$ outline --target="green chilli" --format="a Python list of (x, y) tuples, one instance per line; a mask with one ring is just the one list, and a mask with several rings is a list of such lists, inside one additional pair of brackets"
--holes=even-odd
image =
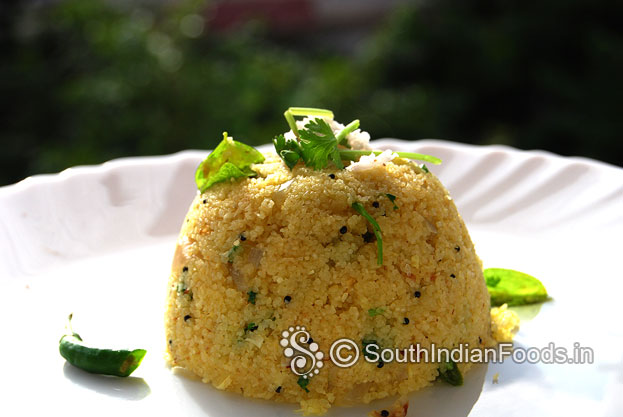
[[(133, 373), (140, 364), (146, 353), (145, 349), (125, 350), (101, 349), (86, 346), (80, 336), (72, 331), (70, 323), (69, 327), (70, 333), (65, 335), (60, 339), (59, 348), (60, 354), (72, 365), (91, 373), (126, 377)], [(71, 323), (72, 316), (71, 314), (68, 319)]]
[(463, 385), (463, 377), (456, 363), (450, 359), (449, 360), (441, 363), (438, 369), (439, 373), (438, 377), (445, 382), (451, 385), (455, 386), (459, 386)]

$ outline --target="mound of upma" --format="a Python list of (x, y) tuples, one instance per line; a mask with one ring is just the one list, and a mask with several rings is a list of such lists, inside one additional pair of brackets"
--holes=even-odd
[[(482, 267), (467, 230), (447, 190), (429, 170), (393, 153), (371, 154), (340, 165), (329, 161), (322, 169), (307, 163), (310, 157), (303, 152), (299, 161), (285, 159), (283, 154), (265, 153), (259, 160), (240, 170), (253, 174), (233, 176), (210, 185), (194, 199), (186, 217), (177, 244), (170, 279), (166, 317), (166, 330), (170, 363), (190, 370), (217, 388), (250, 397), (300, 404), (304, 413), (323, 413), (333, 405), (351, 405), (399, 394), (405, 394), (431, 384), (440, 374), (440, 363), (402, 363), (364, 360), (364, 355), (350, 368), (337, 367), (327, 356), (333, 342), (347, 337), (363, 348), (371, 342), (381, 347), (435, 346), (451, 348), (463, 345), (482, 347), (494, 345), (491, 333), (490, 300), (483, 277)], [(320, 353), (316, 373), (305, 379), (293, 372), (290, 359), (284, 352), (283, 335), (303, 326), (311, 338), (301, 344)], [(345, 135), (350, 149), (366, 149), (366, 133), (353, 129)], [(324, 121), (338, 138), (344, 126), (325, 117)], [(295, 128), (284, 136), (287, 141), (297, 141)], [(462, 374), (470, 368), (470, 362), (457, 363)], [(296, 125), (301, 130), (310, 125), (308, 118)]]

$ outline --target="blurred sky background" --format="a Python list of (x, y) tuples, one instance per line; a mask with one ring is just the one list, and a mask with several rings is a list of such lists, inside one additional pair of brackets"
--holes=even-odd
[(546, 149), (560, 154), (591, 157), (621, 166), (623, 157), (623, 1), (594, 0), (544, 0), (536, 2), (497, 0), (232, 0), (228, 1), (148, 0), (3, 0), (0, 4), (0, 143), (0, 185), (10, 184), (32, 174), (56, 172), (75, 165), (92, 164), (123, 156), (164, 154), (186, 149), (213, 149), (226, 130), (237, 139), (250, 144), (268, 143), (276, 133), (287, 130), (282, 111), (291, 105), (331, 108), (342, 123), (357, 118), (373, 138), (392, 137), (405, 139), (436, 138), (478, 144), (505, 144), (524, 149)]

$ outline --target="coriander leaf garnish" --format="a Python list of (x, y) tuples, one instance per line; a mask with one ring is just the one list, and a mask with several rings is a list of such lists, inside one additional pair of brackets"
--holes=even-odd
[(297, 381), (297, 384), (305, 391), (308, 393), (309, 393), (309, 389), (307, 387), (310, 381), (308, 378), (305, 378), (302, 376), (301, 375)]
[(385, 311), (385, 309), (380, 307), (376, 308), (372, 308), (368, 310), (368, 315), (371, 317), (375, 317), (375, 316), (383, 314)]
[[(371, 359), (375, 358), (374, 357), (373, 353), (377, 353), (379, 349), (379, 345), (376, 339), (368, 339), (364, 338), (363, 340), (362, 338), (362, 346), (363, 354), (366, 358)], [(370, 345), (373, 345), (368, 349), (366, 347)]]
[(383, 260), (383, 245), (381, 228), (376, 221), (365, 209), (362, 204), (358, 202), (354, 202), (351, 206), (356, 211), (365, 218), (372, 225), (373, 231), (377, 241), (377, 264), (382, 266)]
[(233, 263), (235, 258), (236, 253), (242, 249), (242, 247), (240, 244), (236, 244), (232, 246), (232, 247), (227, 253), (226, 257), (228, 263)]
[(179, 282), (178, 282), (176, 286), (176, 290), (178, 294), (185, 293), (187, 293), (186, 292), (188, 288), (185, 282), (183, 281)]
[(330, 158), (339, 169), (344, 169), (338, 148), (338, 142), (331, 128), (324, 119), (316, 118), (305, 125), (305, 129), (299, 130), (301, 155), (306, 165), (310, 166), (317, 170), (325, 168)]
[(190, 290), (186, 282), (185, 281), (181, 281), (177, 283), (176, 288), (175, 286), (178, 295), (188, 295), (188, 296), (191, 302), (193, 299), (193, 294), (192, 290)]
[(253, 322), (249, 322), (245, 327), (244, 331), (247, 332), (253, 332), (258, 329), (259, 326), (255, 323)]
[(295, 140), (290, 139), (286, 139), (283, 134), (276, 136), (273, 140), (274, 145), (277, 153), (291, 170), (298, 162), (301, 157), (302, 151), (299, 142)]
[(386, 195), (390, 201), (393, 205), (393, 208), (394, 210), (398, 210), (398, 207), (395, 202), (396, 198), (396, 196), (392, 194), (387, 193)]
[(548, 294), (543, 284), (536, 278), (521, 272), (508, 269), (496, 268), (488, 268), (483, 271), (487, 288), (490, 294), (492, 306), (498, 306), (506, 303), (510, 306), (515, 306), (541, 302), (548, 300)]
[(264, 162), (264, 156), (258, 151), (252, 147), (240, 142), (235, 141), (224, 132), (223, 139), (217, 147), (201, 162), (196, 171), (195, 178), (197, 186), (200, 192), (204, 192), (214, 184), (228, 180), (231, 178), (252, 177), (257, 174), (250, 167), (252, 164)]
[[(282, 135), (277, 136), (273, 141), (277, 153), (291, 170), (301, 158), (306, 165), (318, 170), (322, 169), (327, 166), (329, 159), (339, 168), (344, 169), (343, 161), (358, 161), (361, 156), (374, 154), (379, 156), (383, 151), (375, 150), (361, 150), (343, 149), (351, 147), (346, 138), (351, 133), (360, 127), (360, 120), (354, 120), (335, 134), (325, 119), (333, 119), (333, 113), (326, 109), (291, 107), (284, 113), (287, 123), (297, 139), (287, 139)], [(400, 158), (419, 160), (434, 164), (441, 164), (441, 159), (428, 155), (410, 152), (395, 152)], [(299, 130), (296, 124), (295, 116), (316, 117), (307, 124), (304, 129)]]
[(253, 291), (249, 291), (247, 292), (248, 298), (248, 302), (254, 305), (255, 305), (256, 301), (256, 299), (257, 293)]

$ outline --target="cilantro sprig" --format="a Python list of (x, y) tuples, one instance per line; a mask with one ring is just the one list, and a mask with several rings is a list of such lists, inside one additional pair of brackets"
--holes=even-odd
[(350, 145), (349, 145), (347, 140), (346, 139), (347, 135), (359, 128), (360, 124), (360, 120), (354, 120), (343, 128), (336, 136), (339, 145), (343, 145), (348, 148), (350, 148)]
[[(345, 149), (350, 147), (346, 139), (348, 134), (359, 128), (360, 124), (359, 120), (352, 121), (336, 134), (324, 118), (333, 119), (333, 114), (330, 110), (311, 108), (290, 108), (284, 114), (289, 126), (297, 139), (286, 139), (284, 135), (280, 135), (274, 138), (273, 142), (277, 153), (291, 170), (301, 159), (306, 165), (318, 170), (325, 168), (330, 160), (339, 170), (344, 168), (343, 161), (357, 161), (362, 155), (379, 155), (383, 152), (379, 150), (359, 150)], [(409, 152), (394, 152), (401, 158), (420, 160), (435, 164), (441, 164), (441, 159), (428, 155)], [(295, 116), (317, 116), (306, 124), (302, 130), (296, 124)]]
[(329, 125), (323, 119), (317, 118), (305, 125), (305, 129), (299, 131), (300, 139), (300, 146), (302, 153), (302, 157), (306, 164), (317, 170), (325, 168), (330, 159), (339, 169), (343, 169), (343, 165), (341, 159), (338, 147), (338, 141)]
[(299, 140), (291, 139), (287, 139), (282, 135), (277, 136), (273, 141), (277, 153), (283, 159), (287, 166), (291, 169), (297, 164), (299, 160), (303, 160), (306, 165), (318, 170), (325, 168), (330, 160), (340, 169), (344, 168), (338, 145), (339, 141), (331, 128), (324, 119), (318, 118), (312, 120), (306, 124), (304, 129), (298, 130)]
[(291, 170), (298, 162), (301, 157), (302, 151), (301, 151), (299, 142), (296, 140), (286, 139), (282, 133), (273, 139), (274, 146), (277, 153)]

